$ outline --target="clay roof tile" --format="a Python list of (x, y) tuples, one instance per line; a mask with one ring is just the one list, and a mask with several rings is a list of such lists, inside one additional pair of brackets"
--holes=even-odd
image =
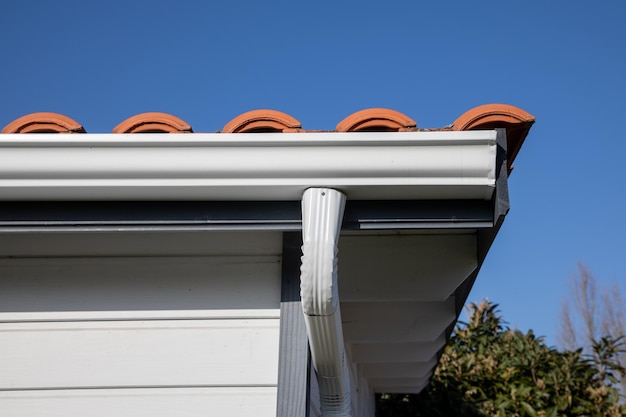
[(487, 104), (472, 108), (456, 119), (452, 126), (452, 130), (477, 130), (482, 129), (505, 128), (507, 133), (507, 149), (509, 172), (513, 170), (513, 162), (519, 151), (531, 127), (535, 121), (535, 117), (529, 113), (517, 107), (506, 104)]
[(167, 133), (189, 133), (193, 132), (191, 126), (181, 119), (175, 116), (166, 113), (156, 112), (146, 112), (130, 117), (119, 124), (113, 129), (113, 133), (152, 133), (156, 132)]
[(25, 115), (11, 122), (2, 129), (2, 133), (85, 133), (84, 127), (74, 120), (64, 115), (51, 112), (37, 112)]
[(336, 131), (341, 132), (374, 131), (400, 131), (412, 128), (416, 128), (417, 124), (413, 119), (401, 113), (394, 110), (383, 108), (368, 108), (354, 113), (345, 118), (336, 127)]
[(259, 109), (246, 112), (236, 117), (226, 124), (221, 132), (226, 133), (238, 133), (261, 132), (293, 132), (298, 131), (301, 127), (301, 123), (293, 117), (285, 113), (279, 111), (266, 109)]

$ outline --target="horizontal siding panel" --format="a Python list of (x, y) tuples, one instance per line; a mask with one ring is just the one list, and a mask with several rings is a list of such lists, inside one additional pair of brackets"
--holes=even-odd
[(6, 323), (0, 324), (0, 344), (2, 351), (0, 358), (0, 389), (72, 388), (83, 387), (134, 387), (220, 385), (277, 385), (278, 366), (279, 319), (231, 320), (172, 320), (93, 322), (64, 322)]
[(28, 233), (4, 234), (0, 240), (0, 255), (15, 257), (71, 257), (108, 256), (198, 256), (208, 255), (219, 256), (239, 256), (280, 255), (282, 248), (282, 232), (258, 232), (250, 231), (240, 232), (194, 231), (192, 232), (135, 232), (113, 233), (84, 232), (78, 233)]
[(34, 258), (0, 259), (0, 312), (30, 312), (156, 310), (261, 309), (278, 309), (280, 304), (280, 256), (211, 256), (207, 257), (74, 258)]
[(16, 391), (0, 392), (0, 408), (2, 417), (55, 417), (78, 416), (103, 417), (163, 417), (182, 416), (189, 417), (202, 416), (239, 417), (243, 416), (272, 417), (276, 416), (276, 387), (206, 387), (202, 388), (111, 389), (83, 390)]
[(50, 322), (55, 321), (59, 322), (70, 321), (125, 321), (148, 320), (189, 320), (212, 319), (276, 319), (280, 318), (280, 309), (233, 309), (229, 310), (221, 309), (219, 310), (155, 310), (133, 311), (124, 310), (120, 311), (70, 311), (48, 312), (0, 312), (0, 323), (21, 322)]

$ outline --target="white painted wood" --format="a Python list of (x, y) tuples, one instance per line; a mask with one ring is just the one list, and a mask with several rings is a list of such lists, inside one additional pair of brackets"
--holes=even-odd
[(428, 360), (423, 362), (399, 363), (388, 363), (366, 364), (361, 365), (361, 369), (364, 376), (368, 378), (419, 378), (428, 376), (437, 363), (437, 357), (433, 357)]
[(393, 363), (420, 362), (432, 357), (446, 344), (445, 339), (442, 334), (439, 338), (432, 342), (410, 343), (355, 343), (351, 345), (351, 358), (356, 363)]
[(375, 400), (375, 393), (371, 389), (365, 377), (360, 375), (358, 380), (359, 382), (356, 386), (355, 392), (353, 395), (354, 398), (353, 409), (355, 409), (355, 415), (361, 417), (374, 417), (376, 405)]
[[(80, 238), (64, 240), (64, 235), (42, 242), (25, 239), (13, 253), (25, 256), (45, 253), (47, 246), (56, 257), (0, 258), (0, 416), (74, 415), (109, 416), (209, 415), (217, 409), (220, 415), (275, 415), (280, 315), (280, 234), (251, 234), (249, 242), (246, 234), (190, 234), (178, 239), (165, 233), (152, 243), (149, 235), (134, 234), (128, 242), (113, 235), (91, 236), (80, 246)], [(195, 251), (202, 255), (213, 252), (218, 256), (80, 256), (132, 253), (164, 255), (168, 252), (161, 247), (171, 243), (175, 254)], [(5, 246), (11, 251), (10, 243), (0, 239)], [(30, 250), (27, 245), (33, 242), (36, 246)]]
[(280, 256), (216, 256), (212, 257), (57, 258), (34, 258), (0, 259), (0, 311), (7, 313), (106, 311), (205, 310), (278, 309), (280, 301)]
[(170, 417), (174, 416), (197, 417), (215, 416), (228, 417), (254, 416), (259, 417), (274, 417), (276, 413), (276, 387), (195, 387), (193, 388), (159, 388), (125, 389), (65, 390), (39, 391), (0, 391), (0, 416), (5, 417), (59, 417), (78, 416), (101, 417)]
[(238, 256), (281, 255), (282, 247), (282, 233), (278, 232), (228, 231), (230, 232), (197, 232), (83, 232), (71, 233), (5, 234), (0, 235), (0, 256), (9, 257), (84, 257), (147, 256)]
[(221, 319), (280, 319), (280, 309), (215, 309), (213, 310), (148, 310), (134, 311), (130, 310), (114, 311), (77, 311), (39, 312), (0, 312), (0, 323), (23, 322), (52, 322), (99, 321), (121, 321), (154, 320), (198, 320)]
[[(352, 377), (359, 389), (359, 398), (352, 408), (359, 407), (362, 415), (366, 413), (367, 397), (361, 397), (361, 390), (373, 389), (377, 392), (420, 392), (436, 364), (435, 354), (445, 345), (444, 331), (456, 319), (453, 294), (457, 288), (476, 268), (476, 235), (472, 233), (424, 233), (414, 234), (406, 233), (397, 235), (386, 234), (366, 236), (349, 233), (341, 237), (339, 248), (339, 286), (345, 341), (348, 346), (351, 360), (356, 365)], [(398, 378), (404, 379), (396, 384)]]
[(475, 198), (490, 199), (495, 185), (496, 131), (313, 133), (246, 134), (228, 135), (223, 134), (117, 135), (113, 134), (57, 135), (32, 134), (27, 136), (16, 134), (5, 134), (0, 142), (0, 200), (126, 200), (149, 199), (172, 200), (299, 200), (303, 192), (310, 187), (325, 187), (339, 189), (353, 199)]
[(446, 328), (456, 319), (453, 300), (442, 302), (432, 302), (426, 303), (414, 302), (346, 303), (341, 303), (344, 334), (346, 343), (411, 342), (426, 342), (438, 339)]
[(0, 389), (106, 387), (195, 386), (276, 385), (278, 368), (279, 319), (255, 319), (251, 320), (185, 320), (40, 323), (0, 323), (0, 344), (2, 351), (0, 358)]
[(430, 372), (427, 376), (420, 378), (373, 378), (369, 380), (370, 383), (375, 392), (380, 393), (419, 393), (428, 383), (432, 374)]
[(448, 235), (421, 235), (377, 236), (341, 236), (339, 247), (339, 294), (342, 302), (357, 301), (442, 301), (448, 299), (460, 284), (477, 268), (476, 253), (476, 236), (472, 234)]
[(348, 362), (351, 363), (350, 370), (350, 379), (352, 410), (354, 416), (365, 417), (374, 417), (375, 411), (375, 401), (374, 393), (370, 388), (369, 384), (363, 374), (360, 365), (355, 363), (348, 354)]

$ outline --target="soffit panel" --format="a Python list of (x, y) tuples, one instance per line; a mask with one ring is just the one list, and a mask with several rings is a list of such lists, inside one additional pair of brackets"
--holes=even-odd
[(456, 318), (453, 300), (448, 300), (444, 302), (341, 302), (341, 310), (344, 335), (346, 343), (409, 342), (431, 342), (438, 339), (449, 325), (453, 323)]
[(366, 301), (445, 301), (468, 276), (477, 268), (476, 250), (476, 235), (401, 235), (399, 236), (343, 236), (339, 242), (339, 291), (341, 302)]
[(393, 363), (416, 362), (424, 361), (431, 357), (435, 356), (439, 350), (446, 344), (445, 338), (442, 334), (439, 338), (432, 342), (402, 343), (395, 343), (391, 342), (381, 343), (352, 343), (350, 346), (350, 351), (353, 362), (361, 364)]

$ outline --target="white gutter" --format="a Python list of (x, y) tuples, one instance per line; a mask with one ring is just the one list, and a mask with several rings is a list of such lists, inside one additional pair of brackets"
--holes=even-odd
[(350, 416), (350, 393), (349, 374), (345, 355), (342, 324), (339, 303), (337, 276), (337, 262), (338, 242), (344, 211), (346, 196), (337, 190), (325, 188), (313, 188), (306, 190), (302, 198), (303, 238), (301, 273), (301, 298), (313, 364), (319, 386), (322, 417), (337, 416), (346, 417)]
[(306, 189), (312, 187), (327, 187), (341, 190), (351, 199), (490, 199), (495, 185), (496, 131), (315, 133), (187, 134), (23, 134), (0, 134), (0, 200), (245, 200), (254, 201), (299, 200)]

